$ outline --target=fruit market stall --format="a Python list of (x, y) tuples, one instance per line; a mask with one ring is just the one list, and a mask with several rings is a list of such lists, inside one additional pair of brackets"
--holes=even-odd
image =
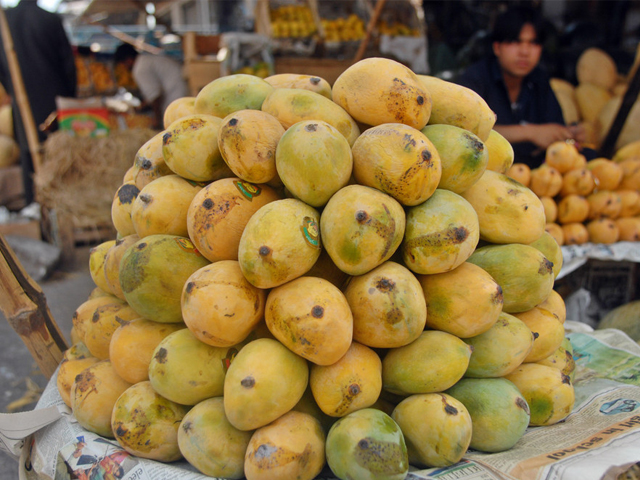
[[(565, 300), (554, 288), (563, 266), (562, 245), (547, 228), (547, 209), (539, 192), (507, 175), (514, 162), (512, 146), (492, 128), (497, 118), (478, 94), (454, 83), (414, 72), (397, 60), (372, 56), (353, 63), (330, 86), (309, 75), (286, 77), (230, 74), (211, 81), (194, 96), (176, 100), (165, 112), (163, 130), (150, 137), (122, 166), (120, 184), (112, 190), (111, 219), (115, 235), (92, 248), (88, 264), (96, 289), (76, 308), (70, 333), (71, 343), (34, 412), (47, 426), (7, 444), (34, 476), (53, 478), (103, 471), (126, 478), (356, 478), (437, 478), (450, 473), (458, 478), (519, 479), (523, 478), (612, 479), (639, 462), (640, 346), (619, 329), (593, 331), (578, 318), (568, 318)], [(548, 161), (574, 165), (574, 145), (564, 143), (551, 150)], [(76, 460), (84, 454), (96, 458), (84, 466)]]

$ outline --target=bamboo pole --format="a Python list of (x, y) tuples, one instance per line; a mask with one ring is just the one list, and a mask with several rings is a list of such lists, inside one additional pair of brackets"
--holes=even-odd
[(377, 0), (376, 6), (374, 11), (368, 23), (364, 39), (361, 42), (358, 49), (353, 61), (355, 63), (361, 60), (363, 57), (369, 42), (373, 31), (377, 23), (386, 2), (386, 0)]
[(37, 173), (42, 164), (43, 156), (40, 147), (40, 143), (36, 126), (24, 84), (22, 75), (9, 28), (5, 15), (4, 8), (0, 7), (0, 27), (4, 49), (6, 55), (15, 97), (19, 110), (21, 120), (25, 130), (35, 172)]
[(23, 341), (42, 372), (47, 378), (51, 377), (62, 359), (64, 351), (69, 348), (47, 305), (45, 296), (38, 284), (29, 276), (20, 264), (11, 248), (2, 234), (0, 234), (0, 309), (9, 323)]

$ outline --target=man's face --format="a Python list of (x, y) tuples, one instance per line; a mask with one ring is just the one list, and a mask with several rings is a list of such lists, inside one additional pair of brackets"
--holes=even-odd
[(542, 46), (538, 43), (535, 30), (531, 24), (525, 24), (521, 30), (518, 40), (511, 42), (493, 42), (493, 50), (503, 71), (510, 76), (522, 78), (529, 74), (536, 66), (540, 59), (542, 51)]

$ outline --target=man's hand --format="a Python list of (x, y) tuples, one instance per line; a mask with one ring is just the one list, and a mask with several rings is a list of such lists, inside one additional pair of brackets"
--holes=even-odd
[(536, 124), (514, 125), (497, 125), (493, 128), (506, 138), (510, 143), (531, 142), (542, 149), (546, 149), (551, 144), (557, 141), (564, 141), (570, 139), (575, 139), (574, 134), (570, 128), (560, 124), (551, 123), (549, 124)]

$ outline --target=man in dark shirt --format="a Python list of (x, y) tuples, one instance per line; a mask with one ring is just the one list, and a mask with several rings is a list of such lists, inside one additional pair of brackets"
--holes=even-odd
[[(59, 16), (39, 7), (36, 0), (21, 0), (16, 7), (7, 9), (5, 13), (32, 113), (37, 128), (51, 113), (56, 111), (55, 96), (76, 97), (76, 71), (73, 51)], [(33, 165), (28, 145), (26, 133), (21, 121), (4, 47), (0, 50), (0, 81), (13, 100), (14, 126), (15, 135), (21, 151), (20, 155), (25, 186), (25, 199), (28, 204), (34, 200), (33, 183)], [(45, 136), (43, 132), (38, 131), (40, 142), (45, 141)]]
[(497, 16), (492, 35), (493, 54), (472, 65), (456, 79), (457, 83), (472, 89), (482, 96), (497, 116), (495, 129), (511, 143), (514, 149), (515, 162), (525, 163), (534, 169), (543, 162), (546, 149), (551, 143), (571, 139), (579, 141), (584, 140), (584, 132), (580, 126), (565, 126), (561, 108), (549, 83), (549, 77), (539, 64), (542, 52), (543, 32), (542, 19), (535, 9), (517, 5)]

